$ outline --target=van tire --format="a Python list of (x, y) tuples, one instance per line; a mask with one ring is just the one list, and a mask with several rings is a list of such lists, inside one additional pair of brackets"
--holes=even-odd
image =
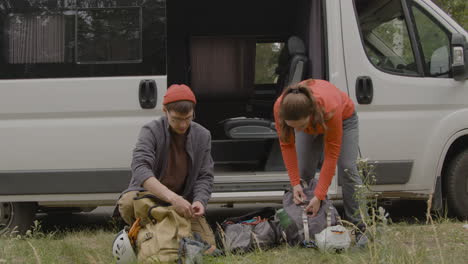
[(447, 201), (449, 212), (460, 218), (464, 219), (468, 218), (468, 148), (455, 156), (449, 165), (446, 176), (447, 189)]
[(0, 221), (0, 235), (13, 233), (22, 235), (26, 233), (27, 230), (31, 228), (37, 209), (37, 204), (33, 202), (2, 202), (0, 205), (0, 217), (2, 218)]

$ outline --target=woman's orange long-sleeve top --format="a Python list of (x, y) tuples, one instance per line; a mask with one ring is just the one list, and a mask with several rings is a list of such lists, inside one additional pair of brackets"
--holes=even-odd
[[(318, 184), (315, 190), (315, 196), (321, 200), (325, 199), (331, 182), (334, 175), (341, 147), (343, 130), (343, 121), (351, 116), (354, 111), (354, 104), (348, 95), (329, 82), (322, 80), (314, 80), (310, 79), (302, 82), (311, 90), (313, 96), (317, 102), (325, 111), (325, 116), (333, 115), (325, 122), (327, 129), (324, 133), (324, 129), (319, 124), (315, 130), (310, 122), (304, 132), (308, 134), (324, 134), (324, 159), (320, 173)], [(293, 132), (288, 143), (280, 141), (281, 150), (284, 162), (290, 178), (291, 185), (294, 186), (300, 183), (300, 179), (297, 156), (295, 145), (295, 137)], [(274, 105), (274, 111), (275, 123), (279, 137), (281, 132), (279, 125), (279, 109), (283, 96), (279, 96)]]

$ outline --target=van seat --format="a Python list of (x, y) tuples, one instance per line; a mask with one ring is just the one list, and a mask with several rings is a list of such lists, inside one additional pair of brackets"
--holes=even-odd
[(266, 139), (277, 138), (277, 133), (275, 127), (274, 122), (260, 118), (256, 118), (238, 117), (236, 118), (231, 118), (223, 121), (225, 134), (228, 138), (235, 139)]
[[(277, 71), (279, 73), (278, 84), (278, 95), (282, 92), (283, 88), (291, 84), (301, 81), (305, 75), (307, 59), (305, 52), (306, 52), (304, 43), (298, 36), (291, 36), (288, 40), (283, 52), (283, 56), (280, 55), (280, 59)], [(225, 134), (228, 138), (235, 139), (264, 139), (277, 138), (277, 133), (273, 121), (259, 118), (251, 118), (241, 117), (239, 118), (231, 118), (223, 121)]]
[(304, 79), (306, 73), (306, 69), (308, 60), (306, 53), (305, 45), (302, 39), (296, 36), (290, 36), (288, 40), (279, 57), (279, 63), (276, 72), (278, 75), (277, 90), (278, 88), (277, 95), (281, 94), (284, 88), (292, 84), (299, 82)]

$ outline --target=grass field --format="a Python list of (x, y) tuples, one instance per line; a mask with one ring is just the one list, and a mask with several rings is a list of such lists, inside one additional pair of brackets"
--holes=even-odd
[[(386, 225), (374, 242), (369, 244), (369, 248), (350, 250), (341, 254), (334, 254), (324, 253), (311, 249), (298, 248), (283, 246), (266, 251), (257, 251), (243, 255), (228, 255), (224, 257), (213, 258), (205, 257), (205, 263), (278, 263), (282, 264), (291, 263), (338, 263), (342, 264), (351, 263), (414, 263), (461, 264), (468, 263), (468, 230), (462, 226), (468, 223), (445, 219), (437, 221), (434, 225), (422, 223), (416, 224), (399, 223)], [(63, 231), (43, 233), (38, 225), (28, 235), (21, 237), (8, 237), (4, 236), (0, 238), (0, 264), (9, 263), (114, 263), (111, 253), (111, 244), (115, 234), (114, 231), (101, 229), (95, 230), (86, 229), (79, 231)]]

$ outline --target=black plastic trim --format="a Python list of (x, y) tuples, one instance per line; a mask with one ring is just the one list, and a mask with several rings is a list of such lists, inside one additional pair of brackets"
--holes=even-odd
[[(24, 195), (49, 194), (119, 193), (126, 189), (131, 177), (130, 169), (110, 169), (106, 170), (65, 170), (61, 171), (57, 170), (31, 171), (6, 171), (0, 172), (0, 195)], [(408, 182), (410, 178), (413, 165), (413, 160), (401, 160), (399, 161), (369, 161), (369, 163), (375, 165), (375, 175), (377, 179), (376, 185), (391, 184), (404, 184)], [(236, 182), (233, 178), (233, 182), (221, 183), (215, 183), (213, 192), (230, 192), (253, 191), (275, 191), (284, 190), (290, 187), (289, 179), (286, 177), (282, 180), (271, 182), (258, 181), (254, 178), (248, 182)]]
[(410, 160), (401, 160), (399, 161), (381, 161), (374, 163), (375, 167), (376, 185), (389, 184), (405, 184), (409, 181), (411, 174), (414, 161)]
[[(324, 78), (324, 80), (330, 80), (329, 67), (329, 60), (328, 51), (329, 53), (328, 44), (328, 30), (327, 17), (327, 13), (326, 0), (323, 0), (321, 5), (322, 7), (321, 15), (322, 23), (322, 31), (323, 35), (321, 36), (322, 40), (324, 59), (322, 62), (323, 64), (323, 70), (322, 74)], [(349, 90), (348, 93), (349, 95)]]
[(421, 47), (418, 41), (416, 33), (415, 25), (413, 22), (413, 18), (409, 8), (409, 5), (407, 0), (401, 0), (403, 13), (406, 18), (406, 24), (410, 39), (413, 50), (418, 71), (421, 77), (425, 76), (424, 75), (424, 68), (422, 63), (423, 59), (421, 55)]
[[(374, 166), (374, 169), (373, 173), (376, 179), (375, 185), (398, 184), (406, 184), (409, 180), (411, 176), (412, 168), (415, 161), (409, 160), (396, 160), (394, 161), (369, 161), (368, 164)], [(341, 183), (341, 180), (338, 181)]]
[[(130, 169), (109, 169), (107, 170), (61, 170), (25, 171), (4, 171), (0, 172), (0, 195), (28, 195), (51, 194), (75, 194), (98, 193), (120, 193), (127, 188), (130, 181), (131, 175)], [(272, 182), (257, 181), (254, 177), (250, 182), (236, 182), (233, 175), (233, 181), (225, 183), (216, 183), (216, 178), (213, 192), (260, 191), (280, 191), (289, 188), (289, 180), (286, 176), (283, 180)]]
[(88, 193), (119, 193), (126, 189), (129, 183), (131, 177), (131, 173), (129, 169), (101, 170), (54, 170), (32, 171), (4, 171), (0, 172), (0, 195), (35, 194), (65, 194)]

